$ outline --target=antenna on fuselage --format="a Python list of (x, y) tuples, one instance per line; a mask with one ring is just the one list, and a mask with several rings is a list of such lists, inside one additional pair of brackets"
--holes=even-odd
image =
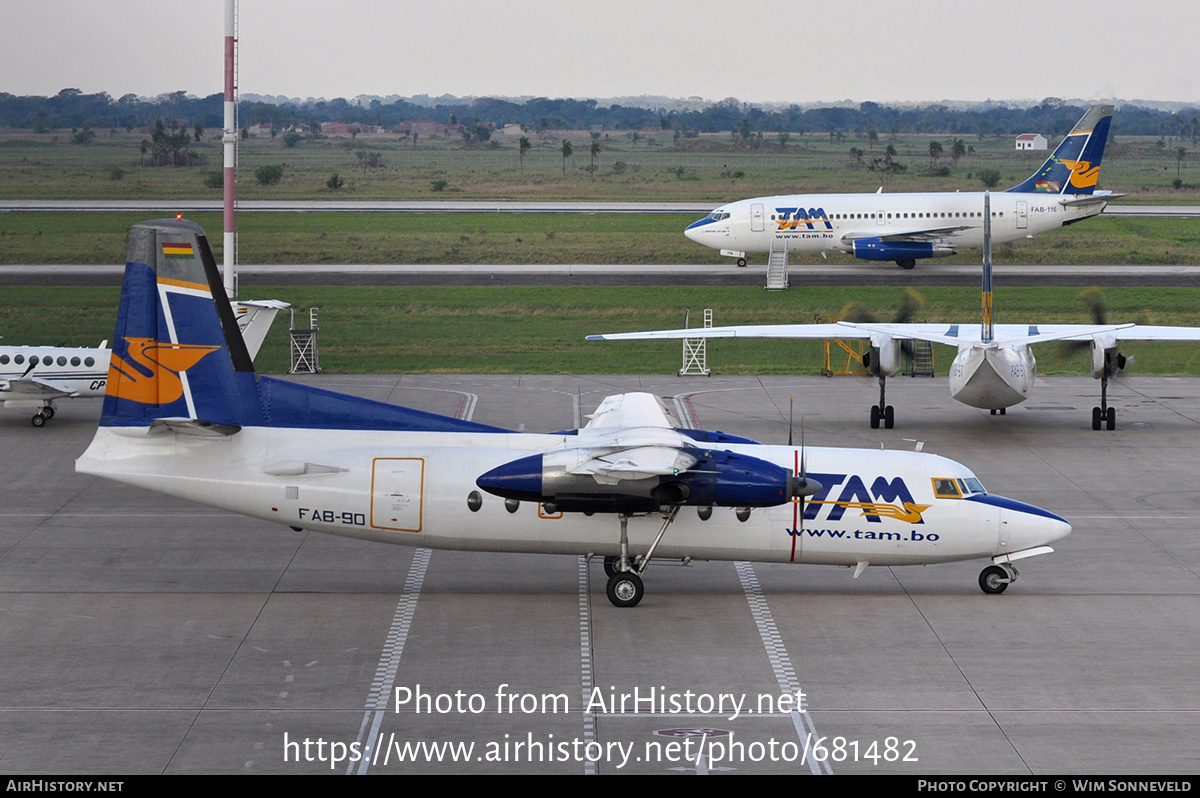
[(982, 292), (982, 324), (981, 339), (983, 343), (993, 342), (994, 333), (992, 274), (990, 192), (984, 192), (984, 199)]

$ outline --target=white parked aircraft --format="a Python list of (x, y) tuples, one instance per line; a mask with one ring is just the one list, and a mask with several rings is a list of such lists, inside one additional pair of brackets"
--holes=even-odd
[[(1092, 412), (1092, 429), (1115, 429), (1116, 410), (1107, 403), (1107, 381), (1125, 367), (1126, 359), (1118, 350), (1119, 341), (1200, 341), (1200, 328), (1117, 324), (993, 324), (990, 234), (984, 230), (982, 324), (977, 328), (968, 324), (865, 323), (844, 321), (828, 324), (752, 325), (610, 334), (588, 336), (588, 340), (681, 339), (736, 337), (813, 339), (854, 339), (870, 341), (870, 349), (863, 357), (863, 365), (879, 379), (880, 402), (870, 408), (870, 427), (894, 427), (894, 408), (886, 403), (886, 378), (899, 373), (903, 342), (916, 340), (955, 346), (958, 350), (950, 368), (949, 385), (952, 398), (968, 405), (1004, 415), (1005, 409), (1025, 401), (1036, 379), (1036, 359), (1030, 345), (1063, 340), (1091, 345), (1091, 376), (1101, 380), (1101, 400)], [(981, 216), (985, 230), (997, 216), (989, 207), (992, 195), (983, 194)]]
[[(113, 358), (152, 352), (153, 374), (115, 373), (109, 381), (100, 425), (77, 470), (281, 524), (355, 538), (433, 548), (604, 556), (610, 576), (606, 593), (616, 606), (634, 606), (643, 596), (642, 574), (652, 557), (820, 563), (854, 567), (856, 576), (869, 565), (923, 564), (970, 559), (991, 559), (979, 578), (984, 592), (1001, 593), (1016, 576), (1013, 561), (1051, 551), (1050, 544), (1071, 533), (1068, 521), (1038, 508), (989, 494), (966, 466), (927, 453), (769, 446), (721, 433), (679, 429), (654, 396), (634, 393), (608, 397), (581, 431), (546, 434), (519, 433), (256, 375), (223, 293), (209, 290), (216, 269), (201, 229), (191, 222), (168, 220), (133, 227)], [(198, 256), (187, 261), (162, 258), (162, 242), (191, 238)]]
[[(957, 249), (982, 247), (981, 193), (975, 192), (882, 194), (804, 195), (761, 197), (726, 204), (685, 228), (686, 237), (738, 259), (738, 266), (746, 266), (746, 254), (773, 251), (847, 253), (864, 260), (891, 261), (911, 270), (919, 259), (953, 256)], [(1094, 106), (1085, 114), (1041, 168), (1020, 185), (994, 196), (993, 236), (997, 243), (1029, 237), (1101, 214), (1112, 192), (1095, 190), (1113, 110), (1113, 106)]]
[[(55, 415), (55, 399), (99, 397), (104, 395), (109, 376), (111, 351), (103, 340), (97, 348), (46, 347), (32, 346), (0, 346), (0, 400), (4, 407), (38, 408), (30, 420), (34, 427), (42, 427)], [(288, 303), (275, 300), (233, 302), (233, 308), (251, 357), (255, 357), (278, 311), (289, 307)]]

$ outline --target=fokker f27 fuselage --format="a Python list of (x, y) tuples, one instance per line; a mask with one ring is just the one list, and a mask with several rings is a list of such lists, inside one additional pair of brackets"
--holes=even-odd
[[(641, 392), (605, 398), (582, 430), (548, 434), (520, 433), (256, 375), (219, 283), (206, 240), (197, 226), (169, 219), (133, 228), (113, 357), (128, 361), (139, 350), (155, 349), (154, 368), (111, 372), (97, 436), (77, 462), (77, 470), (292, 527), (390, 543), (464, 550), (603, 555), (611, 572), (607, 594), (617, 606), (634, 606), (642, 597), (641, 573), (653, 557), (819, 563), (848, 566), (899, 565), (991, 557), (979, 580), (986, 592), (1001, 592), (1016, 575), (1012, 561), (1049, 552), (1049, 544), (1069, 534), (1071, 525), (1053, 513), (987, 493), (967, 467), (929, 453), (769, 446), (727, 434), (679, 428), (658, 398)], [(164, 256), (164, 244), (187, 236), (197, 256), (187, 262)]]

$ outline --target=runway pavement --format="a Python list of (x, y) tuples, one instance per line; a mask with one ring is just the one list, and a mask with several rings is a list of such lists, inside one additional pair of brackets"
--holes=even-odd
[[(511, 264), (505, 265), (471, 264), (441, 265), (419, 264), (289, 264), (267, 265), (241, 264), (238, 268), (239, 286), (272, 285), (630, 285), (765, 286), (766, 266), (761, 264), (739, 268), (730, 264), (619, 265), (589, 264)], [(1176, 287), (1200, 285), (1200, 265), (994, 265), (996, 285), (1124, 286), (1153, 286)], [(980, 265), (950, 265), (924, 262), (913, 270), (902, 270), (893, 264), (863, 263), (840, 265), (792, 265), (789, 278), (793, 288), (832, 285), (890, 285), (901, 286), (980, 285)], [(125, 266), (115, 265), (0, 265), (0, 285), (120, 285)]]
[[(1019, 580), (1002, 596), (983, 595), (975, 584), (982, 562), (906, 568), (870, 568), (857, 580), (838, 567), (717, 563), (649, 567), (642, 605), (621, 611), (606, 602), (602, 568), (573, 557), (475, 554), (388, 546), (293, 531), (73, 473), (72, 464), (94, 432), (99, 400), (65, 401), (45, 429), (31, 428), (26, 410), (0, 410), (5, 456), (0, 468), (0, 770), (6, 773), (684, 773), (1190, 774), (1200, 765), (1200, 542), (1195, 474), (1200, 473), (1200, 379), (1125, 377), (1109, 388), (1121, 425), (1114, 433), (1089, 429), (1099, 384), (1087, 378), (1042, 378), (1029, 402), (997, 417), (951, 402), (944, 378), (891, 380), (896, 430), (869, 430), (866, 411), (877, 394), (874, 382), (855, 378), (392, 375), (326, 376), (304, 382), (512, 428), (539, 431), (572, 427), (606, 395), (638, 389), (688, 401), (700, 425), (778, 443), (787, 438), (787, 398), (794, 393), (810, 445), (910, 448), (913, 440), (972, 467), (991, 491), (1043, 506), (1072, 520), (1075, 532), (1051, 554), (1023, 561)], [(583, 697), (598, 687), (603, 697), (655, 690), (679, 696), (771, 696), (802, 689), (807, 712), (641, 711), (583, 713)], [(426, 748), (407, 752), (418, 761), (330, 765), (329, 756), (373, 734), (403, 744), (475, 744), (465, 762)], [(831, 762), (791, 763), (809, 734), (823, 738)], [(395, 688), (429, 696), (426, 710), (391, 708)], [(732, 761), (695, 756), (701, 739), (734, 753)]]

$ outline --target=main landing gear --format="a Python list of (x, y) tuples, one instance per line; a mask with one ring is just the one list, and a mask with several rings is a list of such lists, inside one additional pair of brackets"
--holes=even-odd
[(737, 259), (736, 263), (737, 267), (744, 268), (747, 266), (747, 259), (743, 257)]
[(1092, 426), (1093, 430), (1101, 430), (1103, 427), (1110, 431), (1115, 430), (1115, 423), (1116, 413), (1115, 408), (1107, 406), (1107, 387), (1108, 377), (1106, 375), (1101, 377), (1101, 406), (1093, 407), (1092, 414)]
[(896, 260), (896, 264), (901, 268), (907, 270), (911, 270), (915, 268), (916, 263), (916, 259), (899, 259), (901, 260)]
[(891, 429), (894, 427), (894, 410), (892, 406), (886, 404), (885, 389), (886, 391), (886, 376), (881, 373), (879, 377), (880, 391), (880, 396), (879, 405), (871, 407), (870, 422), (871, 429), (878, 429), (882, 420), (884, 428)]
[(630, 557), (627, 532), (628, 516), (624, 514), (619, 514), (621, 555), (604, 557), (604, 571), (609, 577), (606, 588), (606, 593), (611, 603), (617, 607), (635, 607), (644, 596), (644, 586), (641, 578), (667, 528), (675, 519), (680, 508), (676, 504), (665, 515), (661, 529), (645, 555), (636, 559)]
[(1010, 564), (988, 566), (980, 573), (979, 584), (982, 591), (988, 594), (999, 594), (1004, 592), (1010, 583), (1014, 582), (1017, 578), (1019, 572)]
[(36, 428), (40, 428), (45, 426), (46, 422), (53, 418), (55, 414), (55, 408), (50, 403), (41, 408), (31, 419), (31, 424)]

